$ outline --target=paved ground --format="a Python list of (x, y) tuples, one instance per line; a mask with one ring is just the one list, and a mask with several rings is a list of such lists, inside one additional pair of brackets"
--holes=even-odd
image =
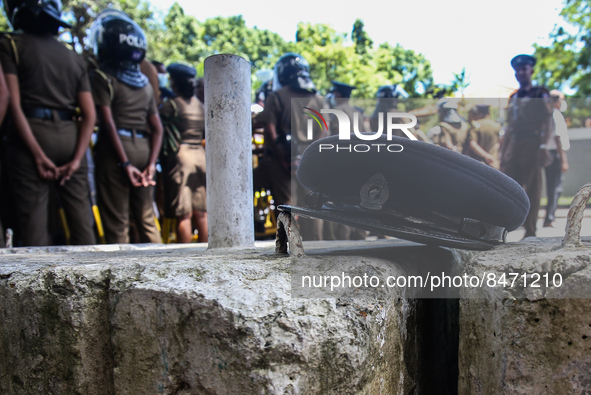
[[(543, 228), (543, 223), (545, 215), (545, 210), (539, 210), (539, 217), (537, 225), (537, 237), (564, 237), (566, 225), (566, 218), (568, 211), (565, 207), (557, 210), (555, 214), (556, 218), (556, 226)], [(591, 207), (586, 209), (580, 236), (591, 236)], [(508, 234), (507, 238), (507, 242), (514, 242), (519, 241), (523, 238), (525, 231), (522, 227)]]

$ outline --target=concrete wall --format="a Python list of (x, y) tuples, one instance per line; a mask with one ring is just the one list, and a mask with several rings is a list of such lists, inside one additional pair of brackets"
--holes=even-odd
[[(480, 254), (422, 246), (394, 240), (348, 243), (314, 242), (306, 245), (307, 256), (299, 263), (287, 256), (273, 254), (272, 247), (209, 250), (193, 246), (128, 246), (32, 248), (0, 251), (0, 394), (180, 394), (535, 394), (586, 393), (591, 386), (591, 239), (586, 238), (582, 247), (563, 250), (558, 239), (532, 239), (502, 246)], [(523, 288), (468, 288), (448, 290), (446, 299), (420, 299), (416, 289), (377, 289), (375, 293), (354, 297), (344, 294), (331, 297), (313, 294), (293, 296), (293, 276), (305, 268), (322, 275), (344, 269), (384, 275), (421, 275), (432, 267), (449, 274), (483, 275), (516, 272), (530, 277), (535, 273), (560, 273), (565, 281), (561, 287)]]
[(576, 129), (569, 129), (569, 136), (571, 143), (571, 147), (567, 153), (570, 170), (564, 175), (563, 190), (564, 188), (563, 196), (574, 196), (579, 189), (584, 185), (591, 182), (591, 128), (580, 128)]
[[(533, 239), (499, 248), (478, 256), (466, 266), (466, 272), (477, 276), (495, 274), (498, 278), (503, 273), (519, 273), (519, 278), (514, 287), (478, 288), (463, 290), (460, 303), (459, 380), (459, 394), (588, 394), (591, 388), (591, 239), (587, 238), (580, 248), (560, 249), (560, 239)], [(559, 287), (552, 283), (547, 288), (544, 280), (538, 283), (539, 288), (530, 287), (537, 274), (560, 274), (564, 281)], [(530, 286), (522, 287), (524, 273)]]
[[(291, 258), (272, 253), (272, 247), (206, 250), (200, 247), (96, 246), (4, 250), (0, 255), (0, 394), (106, 394), (366, 394), (431, 393), (425, 389), (435, 386), (450, 394), (456, 391), (457, 381), (434, 376), (432, 363), (420, 362), (416, 355), (434, 353), (441, 355), (449, 352), (421, 346), (434, 330), (446, 339), (454, 336), (445, 325), (419, 303), (404, 297), (400, 289), (387, 289), (377, 298), (291, 298)], [(329, 270), (342, 268), (343, 262), (385, 274), (401, 274), (408, 271), (401, 262), (417, 267), (425, 261), (444, 267), (460, 267), (464, 255), (445, 249), (432, 248), (388, 240), (358, 251), (333, 244), (332, 249), (318, 243), (317, 254), (307, 256), (308, 263)], [(438, 309), (439, 316), (447, 310)]]

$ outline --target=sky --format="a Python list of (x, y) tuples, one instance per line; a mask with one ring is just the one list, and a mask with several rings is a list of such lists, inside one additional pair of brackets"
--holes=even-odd
[[(477, 91), (492, 85), (500, 85), (514, 88), (518, 87), (510, 62), (512, 57), (520, 53), (533, 54), (533, 43), (548, 44), (548, 36), (556, 24), (563, 23), (559, 14), (564, 0), (456, 0), (376, 1), (372, 0), (323, 2), (310, 0), (286, 1), (270, 0), (248, 1), (242, 0), (214, 1), (177, 0), (187, 14), (192, 15), (202, 22), (209, 17), (242, 15), (248, 26), (271, 30), (281, 35), (285, 40), (294, 41), (298, 22), (330, 24), (337, 31), (350, 34), (354, 22), (358, 17), (364, 21), (365, 28), (375, 45), (386, 41), (423, 54), (431, 62), (435, 81), (438, 85), (450, 83), (454, 73), (458, 73), (465, 67), (470, 85), (465, 92)], [(166, 12), (175, 0), (150, 0), (158, 10)]]

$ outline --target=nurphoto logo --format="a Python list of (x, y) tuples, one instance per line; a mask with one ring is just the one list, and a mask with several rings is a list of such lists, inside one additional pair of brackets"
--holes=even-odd
[[(388, 142), (392, 140), (393, 130), (400, 129), (410, 140), (418, 140), (409, 130), (417, 124), (417, 119), (415, 115), (409, 113), (393, 112), (387, 112), (385, 118), (383, 113), (379, 113), (379, 117), (378, 130), (373, 133), (364, 133), (360, 132), (359, 121), (359, 113), (355, 111), (353, 122), (353, 132), (358, 139), (365, 141), (373, 141), (379, 139), (384, 133), (384, 117), (386, 120), (386, 134)], [(334, 114), (337, 119), (330, 122), (338, 122), (338, 130), (339, 140), (351, 140), (351, 121), (348, 115), (343, 111), (335, 109), (321, 109), (320, 112), (308, 107), (303, 107), (305, 115), (306, 114), (313, 118), (307, 120), (307, 140), (313, 140), (313, 125), (315, 120), (321, 129), (329, 130), (328, 125), (322, 114)], [(381, 148), (390, 152), (402, 152), (403, 146), (399, 144), (350, 144), (345, 146), (330, 144), (319, 144), (319, 152), (330, 150), (353, 152), (369, 152), (375, 149), (379, 153)], [(403, 119), (410, 119), (410, 123), (398, 123)]]

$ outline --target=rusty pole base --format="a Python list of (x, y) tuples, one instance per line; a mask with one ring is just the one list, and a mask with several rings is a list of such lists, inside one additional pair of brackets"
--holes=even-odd
[(289, 213), (281, 212), (277, 219), (277, 224), (276, 243), (275, 252), (281, 254), (288, 254), (289, 249), (289, 254), (295, 257), (301, 258), (305, 256), (301, 237), (295, 218)]
[(580, 234), (586, 205), (591, 196), (591, 183), (588, 183), (580, 189), (572, 201), (567, 218), (566, 233), (562, 243), (562, 248), (569, 248), (581, 246), (581, 238)]

